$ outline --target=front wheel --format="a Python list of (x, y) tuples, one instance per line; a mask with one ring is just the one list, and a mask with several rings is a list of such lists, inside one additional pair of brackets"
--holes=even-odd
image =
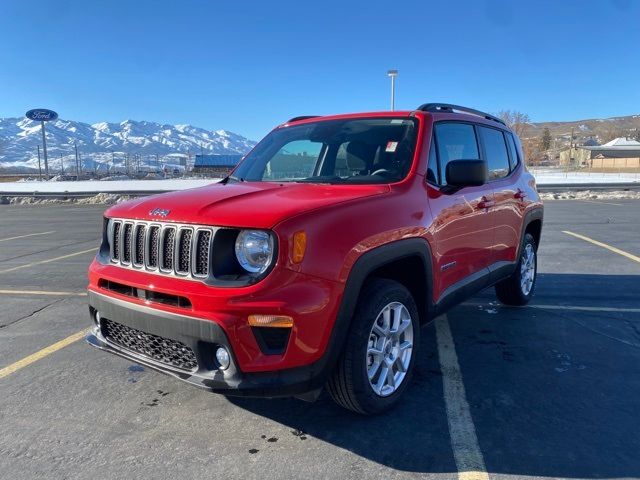
[(362, 290), (343, 353), (334, 372), (327, 385), (327, 390), (335, 401), (343, 407), (362, 414), (371, 414), (380, 413), (391, 408), (397, 402), (409, 383), (413, 369), (420, 333), (418, 311), (411, 293), (400, 283), (385, 279), (371, 279)]
[(521, 306), (527, 304), (533, 296), (534, 292), (537, 275), (537, 253), (535, 240), (532, 235), (527, 233), (525, 237), (516, 271), (508, 278), (496, 284), (495, 289), (497, 297), (502, 303), (508, 305)]

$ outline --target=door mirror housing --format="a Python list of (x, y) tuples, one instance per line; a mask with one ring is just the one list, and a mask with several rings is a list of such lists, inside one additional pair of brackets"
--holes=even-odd
[(488, 165), (486, 161), (477, 159), (470, 160), (454, 160), (447, 163), (445, 175), (447, 186), (452, 187), (461, 188), (469, 186), (480, 186), (486, 184), (488, 180)]

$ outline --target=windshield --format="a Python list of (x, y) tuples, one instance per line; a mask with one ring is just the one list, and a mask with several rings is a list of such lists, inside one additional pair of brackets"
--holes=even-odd
[(233, 179), (249, 181), (304, 182), (358, 184), (391, 183), (403, 179), (410, 170), (416, 141), (417, 124), (414, 118), (376, 118), (370, 119), (328, 120), (301, 125), (278, 128), (265, 137), (241, 163), (233, 173)]

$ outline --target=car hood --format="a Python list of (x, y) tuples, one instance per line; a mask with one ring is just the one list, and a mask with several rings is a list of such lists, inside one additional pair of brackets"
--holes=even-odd
[(105, 213), (109, 217), (114, 217), (139, 220), (150, 220), (236, 227), (271, 228), (281, 221), (301, 213), (363, 197), (383, 194), (389, 191), (388, 185), (334, 185), (299, 183), (247, 182), (216, 183), (203, 187), (151, 196), (122, 203), (112, 207)]

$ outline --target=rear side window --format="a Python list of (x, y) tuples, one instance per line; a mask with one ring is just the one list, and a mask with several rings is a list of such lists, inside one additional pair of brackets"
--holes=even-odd
[(510, 170), (509, 157), (504, 136), (501, 130), (478, 126), (483, 143), (487, 162), (490, 180), (498, 179), (508, 175)]
[(457, 123), (436, 123), (435, 129), (437, 148), (437, 152), (440, 164), (440, 185), (446, 185), (446, 166), (451, 161), (465, 159), (463, 160), (479, 159), (479, 155), (476, 137), (474, 128), (471, 124)]
[(517, 150), (513, 136), (511, 134), (505, 133), (505, 137), (507, 138), (507, 145), (509, 150), (510, 158), (510, 162), (511, 172), (515, 169), (518, 163), (518, 157)]

